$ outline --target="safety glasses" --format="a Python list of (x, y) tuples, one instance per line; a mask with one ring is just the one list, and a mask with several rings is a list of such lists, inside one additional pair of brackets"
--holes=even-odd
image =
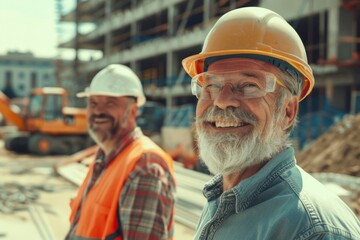
[(193, 77), (191, 83), (192, 94), (196, 96), (199, 99), (208, 100), (212, 100), (216, 99), (226, 86), (231, 90), (232, 94), (239, 98), (247, 99), (260, 98), (264, 96), (268, 93), (271, 93), (275, 91), (276, 83), (283, 87), (285, 87), (283, 83), (281, 83), (275, 75), (271, 73), (259, 70), (240, 70), (236, 71), (228, 71), (224, 72), (218, 71), (210, 71), (204, 72)]

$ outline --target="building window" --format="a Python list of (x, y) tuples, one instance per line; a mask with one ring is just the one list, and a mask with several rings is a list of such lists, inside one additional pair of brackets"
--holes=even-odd
[(18, 73), (18, 76), (20, 80), (23, 80), (25, 76), (23, 72), (19, 72), (21, 73)]
[(11, 81), (12, 83), (12, 76), (13, 76), (11, 71), (6, 71), (5, 74), (5, 81), (9, 84)]
[(32, 72), (30, 76), (31, 82), (31, 88), (36, 88), (37, 86), (37, 76), (36, 72)]
[(49, 74), (45, 73), (43, 76), (43, 80), (45, 81), (49, 81)]
[(6, 71), (5, 74), (5, 88), (3, 89), (3, 93), (9, 98), (11, 99), (15, 97), (16, 97), (15, 91), (14, 90), (12, 86), (13, 78), (13, 73), (10, 71)]
[(20, 91), (24, 91), (25, 89), (25, 88), (24, 84), (20, 84), (19, 83), (18, 88)]

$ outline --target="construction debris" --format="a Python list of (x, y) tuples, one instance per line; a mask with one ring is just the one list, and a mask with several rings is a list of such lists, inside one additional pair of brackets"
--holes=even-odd
[(53, 192), (54, 188), (48, 185), (41, 184), (31, 185), (24, 185), (14, 182), (9, 182), (0, 185), (0, 213), (8, 214), (12, 214), (13, 212), (18, 211), (27, 210), (29, 204), (36, 203), (40, 195), (41, 191), (49, 192)]
[(6, 183), (1, 185), (0, 186), (0, 212), (3, 213), (7, 214), (11, 214), (15, 211), (23, 210), (27, 210), (27, 204), (35, 202), (38, 198), (39, 196), (38, 192), (33, 190), (32, 188), (28, 188), (23, 186), (16, 183)]
[(0, 186), (0, 239), (32, 239), (47, 240), (64, 239), (69, 227), (69, 223), (68, 218), (70, 214), (69, 201), (75, 194), (77, 188), (63, 179), (55, 175), (53, 167), (58, 162), (66, 157), (60, 156), (42, 157), (23, 154), (17, 154), (7, 151), (3, 147), (4, 142), (0, 140), (0, 173), (1, 177)]
[(328, 131), (307, 147), (296, 156), (299, 165), (309, 172), (331, 172), (345, 174), (360, 177), (360, 114), (356, 115), (348, 115), (343, 118), (344, 119), (332, 127)]

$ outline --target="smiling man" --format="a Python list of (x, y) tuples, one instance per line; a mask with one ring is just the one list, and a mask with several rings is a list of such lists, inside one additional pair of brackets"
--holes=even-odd
[(192, 78), (191, 86), (193, 94), (198, 98), (196, 117), (196, 124), (200, 156), (214, 176), (212, 180), (205, 185), (203, 192), (207, 200), (196, 233), (195, 239), (217, 239), (221, 240), (254, 239), (360, 239), (360, 223), (345, 203), (297, 165), (294, 155), (294, 150), (289, 143), (289, 136), (296, 123), (299, 102), (310, 93), (314, 85), (314, 77), (308, 64), (304, 46), (295, 30), (279, 15), (267, 9), (256, 7), (247, 7), (230, 11), (220, 18), (207, 35), (201, 53), (189, 57), (183, 60), (183, 67)]
[(89, 133), (99, 147), (95, 160), (89, 167), (88, 173), (75, 198), (70, 203), (72, 211), (70, 219), (72, 224), (66, 239), (171, 239), (173, 235), (173, 221), (175, 185), (172, 160), (165, 152), (148, 138), (144, 136), (136, 124), (136, 119), (139, 107), (145, 103), (145, 98), (140, 80), (131, 69), (124, 65), (112, 64), (105, 68), (95, 75), (90, 86), (84, 92), (78, 93), (78, 97), (88, 97), (87, 110)]

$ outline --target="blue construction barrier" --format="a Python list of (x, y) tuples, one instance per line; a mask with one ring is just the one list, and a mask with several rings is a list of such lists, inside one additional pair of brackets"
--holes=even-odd
[(164, 126), (171, 127), (190, 127), (193, 122), (194, 122), (195, 110), (195, 106), (191, 104), (188, 104), (184, 105), (178, 106), (167, 110), (165, 119)]
[(295, 140), (298, 144), (300, 150), (312, 142), (327, 131), (330, 127), (340, 121), (345, 115), (350, 113), (336, 109), (332, 106), (325, 96), (317, 96), (312, 96), (310, 109), (311, 111), (307, 112), (303, 109), (309, 106), (306, 106), (306, 99), (300, 104), (299, 117), (299, 122), (297, 126), (292, 133), (291, 138)]
[(137, 119), (137, 123), (140, 128), (146, 133), (160, 133), (162, 127), (164, 123), (164, 119), (166, 114), (165, 107), (161, 104), (155, 102), (147, 101), (144, 105), (139, 108), (139, 115)]
[(185, 75), (179, 82), (178, 77), (179, 76), (174, 76), (156, 79), (153, 79), (143, 80), (142, 83), (144, 87), (148, 86), (165, 87), (165, 86), (170, 87), (177, 85), (175, 84), (182, 85), (189, 85), (191, 82), (191, 78), (187, 75)]
[(355, 115), (355, 113), (360, 113), (360, 95), (356, 95), (358, 96), (355, 96), (353, 105), (354, 103), (355, 105), (353, 110)]

